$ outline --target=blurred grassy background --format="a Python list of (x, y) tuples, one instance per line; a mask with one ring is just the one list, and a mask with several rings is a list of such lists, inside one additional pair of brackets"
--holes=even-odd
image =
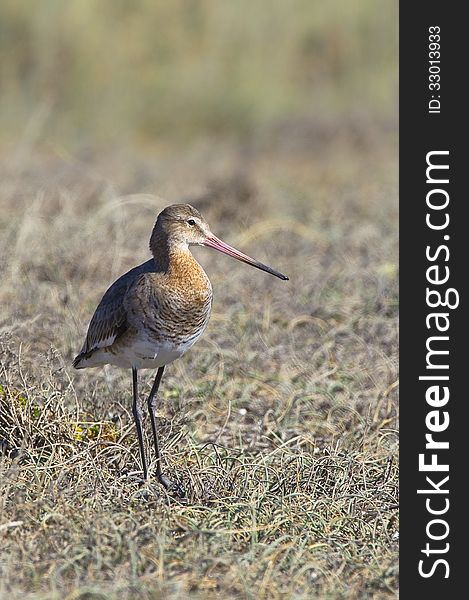
[[(397, 3), (376, 1), (248, 0), (0, 0), (0, 600), (50, 600), (273, 599), (378, 600), (397, 597), (398, 574), (397, 175)], [(200, 209), (218, 236), (290, 276), (285, 283), (201, 247), (193, 250), (214, 284), (214, 305), (210, 326), (197, 346), (165, 371), (158, 413), (163, 460), (168, 475), (182, 480), (189, 493), (184, 502), (167, 497), (161, 487), (149, 484), (146, 496), (128, 473), (138, 468), (138, 451), (131, 412), (129, 373), (113, 368), (75, 372), (70, 365), (82, 342), (88, 320), (106, 287), (123, 272), (148, 258), (147, 240), (157, 214), (166, 204), (187, 199)], [(142, 372), (141, 395), (148, 393), (152, 372)]]
[(371, 0), (343, 1), (287, 0), (279, 3), (262, 0), (175, 0), (168, 2), (157, 0), (67, 0), (2, 0), (0, 7), (0, 140), (10, 142), (32, 133), (60, 145), (149, 143), (176, 138), (185, 140), (198, 136), (248, 136), (292, 118), (321, 120), (364, 118), (395, 119), (397, 92), (397, 3)]

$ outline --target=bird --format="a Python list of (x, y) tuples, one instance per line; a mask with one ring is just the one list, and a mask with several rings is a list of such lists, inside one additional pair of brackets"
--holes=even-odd
[(131, 370), (133, 399), (132, 410), (138, 441), (144, 482), (148, 481), (148, 467), (145, 451), (142, 424), (143, 413), (138, 398), (138, 371), (142, 369), (157, 369), (156, 375), (147, 402), (156, 461), (156, 477), (166, 490), (184, 496), (184, 490), (178, 483), (174, 483), (163, 473), (159, 447), (155, 414), (158, 391), (165, 367), (186, 353), (204, 333), (209, 321), (212, 305), (212, 288), (209, 278), (190, 250), (190, 246), (203, 246), (214, 249), (283, 280), (288, 280), (287, 276), (250, 257), (224, 242), (213, 234), (207, 222), (198, 210), (189, 204), (174, 204), (166, 207), (157, 215), (148, 246), (153, 257), (120, 276), (105, 292), (90, 321), (83, 346), (72, 363), (76, 370), (109, 365)]

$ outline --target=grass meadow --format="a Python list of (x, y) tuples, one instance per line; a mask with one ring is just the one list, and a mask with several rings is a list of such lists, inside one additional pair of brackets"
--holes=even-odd
[[(369, 1), (324, 3), (296, 0), (273, 5), (263, 2), (72, 2), (5, 0), (0, 7), (0, 308), (0, 599), (53, 600), (306, 599), (396, 599), (398, 576), (397, 150), (396, 9)], [(70, 363), (80, 348), (91, 315), (107, 286), (122, 273), (149, 257), (148, 239), (158, 212), (168, 204), (188, 200), (203, 213), (217, 236), (291, 277), (285, 283), (204, 247), (193, 251), (213, 282), (213, 316), (204, 337), (181, 359), (167, 367), (161, 388), (158, 421), (166, 474), (183, 482), (187, 496), (177, 500), (155, 483), (138, 485), (139, 452), (131, 411), (131, 373), (110, 367), (75, 372)], [(148, 394), (154, 373), (141, 371), (141, 396)]]

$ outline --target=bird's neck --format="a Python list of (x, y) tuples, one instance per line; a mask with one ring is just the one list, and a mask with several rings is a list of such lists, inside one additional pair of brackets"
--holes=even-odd
[(164, 231), (158, 231), (152, 238), (150, 247), (155, 263), (156, 271), (164, 273), (168, 278), (177, 278), (183, 276), (187, 276), (191, 272), (197, 272), (201, 267), (191, 253), (187, 244), (171, 240)]

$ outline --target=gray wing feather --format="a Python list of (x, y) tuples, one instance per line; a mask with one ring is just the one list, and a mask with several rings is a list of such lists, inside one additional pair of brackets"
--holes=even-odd
[(79, 355), (88, 355), (98, 349), (109, 346), (121, 335), (128, 329), (127, 317), (127, 313), (124, 301), (127, 291), (141, 274), (155, 271), (155, 267), (153, 259), (150, 260), (129, 271), (116, 280), (106, 292), (95, 311), (90, 323), (85, 341)]

